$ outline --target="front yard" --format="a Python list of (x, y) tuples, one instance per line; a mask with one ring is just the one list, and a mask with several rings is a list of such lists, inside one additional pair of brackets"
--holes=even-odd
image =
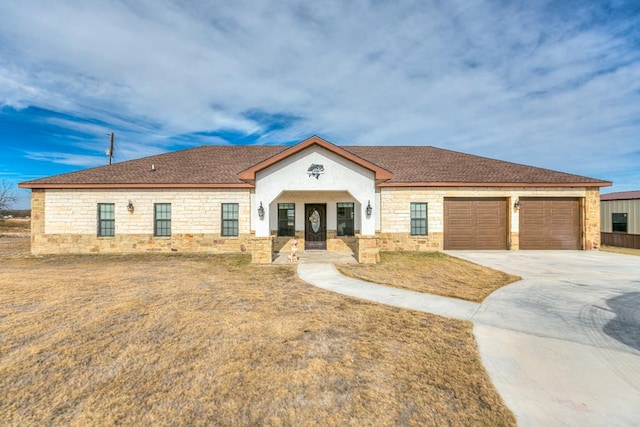
[(480, 362), (470, 323), (369, 303), (320, 290), (297, 279), (294, 267), (255, 267), (246, 256), (157, 255), (32, 257), (25, 252), (25, 238), (0, 238), (0, 413), (5, 425), (114, 425), (514, 425), (514, 418), (498, 396)]
[(337, 266), (341, 273), (351, 277), (419, 292), (429, 293), (443, 296), (457, 298), (474, 302), (480, 302), (491, 293), (501, 287), (521, 279), (520, 277), (512, 275), (438, 252), (382, 252), (380, 263), (375, 265), (354, 264)]

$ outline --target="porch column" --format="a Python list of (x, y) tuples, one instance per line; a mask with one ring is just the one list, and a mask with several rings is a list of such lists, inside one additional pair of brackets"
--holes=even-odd
[(271, 264), (273, 259), (272, 244), (272, 236), (264, 237), (259, 237), (253, 236), (251, 239), (251, 244), (252, 264)]
[(366, 264), (377, 264), (380, 258), (379, 255), (379, 249), (377, 240), (377, 236), (369, 236), (357, 234), (356, 237), (356, 258), (359, 263)]

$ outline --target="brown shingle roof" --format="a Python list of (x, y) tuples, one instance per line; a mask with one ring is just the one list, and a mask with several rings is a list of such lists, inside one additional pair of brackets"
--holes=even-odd
[[(111, 165), (58, 175), (21, 183), (20, 188), (154, 187), (250, 187), (238, 178), (239, 173), (291, 147), (287, 146), (204, 146), (195, 148), (128, 161)], [(539, 185), (568, 186), (573, 184), (581, 186), (609, 186), (610, 182), (451, 151), (428, 146), (341, 146), (347, 151), (393, 173), (393, 177), (381, 185)], [(155, 172), (150, 170), (155, 165)]]
[(640, 199), (640, 190), (635, 191), (618, 192), (601, 195), (600, 199), (601, 201), (622, 200), (631, 200)]
[[(88, 186), (105, 185), (124, 186), (128, 185), (145, 186), (188, 186), (217, 185), (221, 186), (236, 185), (249, 186), (238, 179), (237, 175), (240, 171), (249, 167), (288, 148), (284, 146), (203, 146), (197, 148), (182, 150), (80, 171), (53, 176), (20, 184), (28, 188), (37, 188), (41, 185), (49, 186), (62, 185), (66, 187), (76, 185)], [(156, 171), (151, 170), (153, 164)]]
[(393, 172), (394, 177), (385, 184), (415, 183), (419, 182), (428, 183), (443, 183), (462, 184), (466, 183), (489, 184), (578, 184), (586, 184), (606, 186), (612, 183), (591, 178), (477, 156), (429, 146), (354, 146), (344, 148), (359, 156), (366, 158), (371, 162)]

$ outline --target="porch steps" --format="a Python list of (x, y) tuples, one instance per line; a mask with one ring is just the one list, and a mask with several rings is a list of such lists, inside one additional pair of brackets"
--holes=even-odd
[[(345, 253), (329, 252), (325, 250), (306, 250), (299, 253), (299, 263), (310, 264), (357, 264), (357, 262), (353, 255), (349, 253)], [(293, 264), (287, 259), (288, 253), (277, 253), (272, 263), (275, 265), (288, 265)]]

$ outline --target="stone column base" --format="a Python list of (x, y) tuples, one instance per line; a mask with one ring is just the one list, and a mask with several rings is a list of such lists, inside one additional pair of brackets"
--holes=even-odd
[(376, 236), (370, 236), (356, 235), (356, 258), (359, 263), (366, 264), (374, 264), (378, 263), (380, 259), (379, 252), (378, 242)]
[(273, 252), (273, 246), (272, 248), (273, 239), (270, 235), (269, 237), (252, 237), (251, 244), (252, 264), (271, 264), (273, 260), (272, 256)]

